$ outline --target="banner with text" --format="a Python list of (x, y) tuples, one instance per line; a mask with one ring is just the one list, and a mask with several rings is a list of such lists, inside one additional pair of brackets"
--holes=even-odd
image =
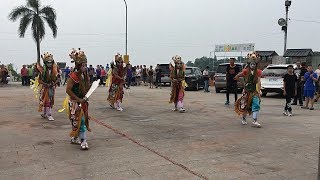
[(254, 51), (254, 48), (255, 44), (253, 43), (249, 43), (245, 44), (230, 44), (216, 45), (215, 48), (215, 52), (247, 52)]

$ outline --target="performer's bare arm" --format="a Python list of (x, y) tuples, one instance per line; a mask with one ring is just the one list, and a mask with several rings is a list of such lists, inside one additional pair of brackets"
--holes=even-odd
[(73, 99), (74, 99), (78, 102), (81, 103), (85, 101), (84, 99), (78, 97), (72, 92), (72, 88), (74, 84), (74, 81), (70, 78), (68, 78), (67, 83), (66, 93)]
[(234, 78), (234, 79), (238, 81), (239, 79), (239, 77), (243, 77), (243, 72), (241, 72), (237, 74)]
[(261, 77), (258, 77), (258, 91), (260, 95), (262, 94), (261, 87)]

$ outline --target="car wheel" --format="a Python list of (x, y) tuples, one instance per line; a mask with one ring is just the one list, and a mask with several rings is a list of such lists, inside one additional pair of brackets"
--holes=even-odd
[(198, 92), (199, 90), (199, 83), (197, 83), (195, 88)]
[(220, 93), (221, 90), (219, 88), (215, 88), (216, 92), (216, 93)]
[(262, 97), (266, 97), (267, 93), (266, 91), (262, 91)]

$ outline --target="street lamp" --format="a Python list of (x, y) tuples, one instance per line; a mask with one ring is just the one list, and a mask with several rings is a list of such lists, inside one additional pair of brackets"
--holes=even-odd
[(127, 56), (127, 4), (126, 0), (124, 0), (126, 11), (126, 40), (125, 47), (126, 45), (125, 52)]
[(288, 15), (289, 7), (291, 6), (291, 2), (290, 0), (286, 0), (285, 3), (286, 17), (285, 21), (285, 25), (283, 27), (282, 25), (282, 30), (283, 30), (285, 34), (284, 39), (284, 54), (287, 48), (287, 38), (288, 22)]

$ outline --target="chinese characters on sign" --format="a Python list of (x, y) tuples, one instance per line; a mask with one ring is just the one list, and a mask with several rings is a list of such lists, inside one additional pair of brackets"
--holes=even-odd
[(245, 52), (254, 51), (254, 48), (255, 44), (253, 43), (249, 43), (245, 44), (232, 44), (216, 45), (215, 48), (215, 52)]

